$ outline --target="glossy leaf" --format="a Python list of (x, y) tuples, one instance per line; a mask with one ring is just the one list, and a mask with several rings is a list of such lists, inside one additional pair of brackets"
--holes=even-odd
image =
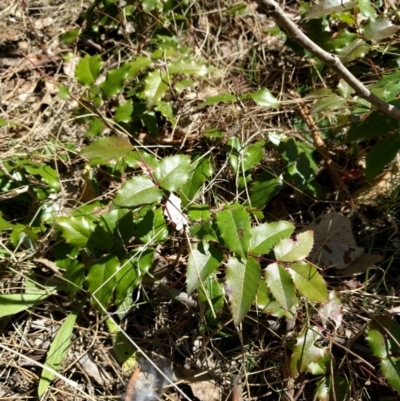
[(94, 83), (98, 79), (99, 75), (101, 69), (103, 64), (99, 55), (91, 56), (87, 55), (80, 60), (76, 67), (75, 71), (75, 75), (79, 83), (86, 85), (90, 85)]
[(59, 191), (61, 187), (60, 181), (59, 180), (57, 171), (47, 165), (35, 166), (30, 165), (26, 165), (25, 167), (26, 171), (33, 175), (38, 175), (52, 188), (57, 191)]
[(288, 317), (288, 318), (292, 317), (285, 308), (282, 307), (280, 303), (275, 300), (267, 286), (265, 280), (261, 280), (258, 289), (257, 293), (256, 302), (257, 306), (262, 313), (280, 318), (284, 317)]
[(360, 11), (364, 16), (365, 17), (371, 19), (375, 19), (376, 17), (376, 13), (374, 8), (371, 4), (371, 1), (369, 0), (357, 0), (358, 6), (360, 10)]
[(159, 163), (154, 172), (155, 177), (159, 185), (163, 188), (170, 191), (176, 191), (180, 189), (187, 181), (189, 177), (190, 173), (190, 157), (185, 155), (177, 155), (163, 158)]
[[(207, 205), (197, 204), (193, 204), (189, 207), (188, 212), (188, 217), (193, 221), (204, 221), (209, 219), (211, 214), (210, 207)], [(1, 230), (1, 215), (0, 217), (0, 232)]]
[(265, 270), (265, 280), (267, 285), (273, 296), (276, 300), (285, 310), (289, 311), (292, 307), (292, 306), (297, 304), (298, 300), (296, 296), (295, 287), (292, 279), (290, 275), (285, 268), (275, 263), (269, 265)]
[(137, 206), (155, 203), (159, 203), (162, 197), (162, 193), (159, 188), (155, 186), (153, 182), (149, 178), (141, 176), (136, 176), (130, 180), (125, 183), (117, 192), (113, 202), (117, 207), (135, 207)]
[(314, 19), (323, 17), (329, 15), (333, 13), (339, 13), (344, 12), (353, 8), (357, 5), (356, 3), (351, 1), (345, 0), (322, 0), (315, 4), (311, 7), (305, 15), (305, 19)]
[[(213, 325), (217, 324), (218, 320), (215, 316), (216, 315), (223, 310), (224, 304), (224, 296), (223, 283), (220, 283), (216, 277), (211, 274), (205, 281), (203, 286), (199, 287), (199, 300), (203, 303), (204, 307), (204, 315), (208, 323)], [(210, 306), (209, 301), (212, 301)]]
[(81, 216), (79, 217), (62, 217), (58, 218), (57, 223), (62, 230), (62, 234), (66, 241), (68, 243), (79, 248), (83, 248), (86, 247), (88, 241), (95, 229), (95, 224), (88, 218)]
[(366, 158), (366, 165), (365, 174), (366, 178), (370, 181), (374, 179), (377, 175), (381, 173), (387, 164), (388, 164), (396, 157), (397, 153), (400, 149), (400, 133), (398, 132), (377, 142), (371, 149)]
[(209, 275), (221, 264), (223, 258), (221, 252), (217, 249), (205, 242), (200, 242), (199, 244), (193, 247), (192, 252), (190, 252), (187, 268), (187, 273), (186, 277), (188, 294), (190, 294), (200, 286), (201, 282), (204, 282)]
[(249, 193), (250, 193), (251, 206), (253, 207), (262, 209), (270, 202), (273, 197), (279, 193), (283, 186), (283, 180), (281, 175), (277, 176), (272, 175), (269, 173), (264, 171), (259, 174), (250, 187)]
[(109, 99), (110, 97), (114, 96), (122, 91), (124, 84), (125, 79), (127, 78), (128, 74), (129, 65), (124, 63), (119, 69), (112, 70), (107, 73), (105, 81), (100, 84), (100, 88), (102, 92), (105, 99)]
[(45, 368), (48, 367), (57, 372), (59, 371), (64, 360), (68, 352), (72, 339), (73, 328), (77, 317), (77, 312), (72, 312), (65, 320), (59, 329), (51, 344), (47, 353), (46, 360), (44, 364), (44, 368), (42, 371), (38, 387), (38, 394), (40, 398), (46, 391), (53, 380), (54, 380), (55, 374)]
[(397, 391), (400, 392), (400, 357), (399, 356), (395, 357), (391, 357), (385, 358), (381, 361), (380, 365), (383, 375), (391, 386)]
[(147, 102), (148, 109), (161, 100), (169, 88), (169, 79), (167, 74), (159, 70), (156, 70), (149, 73), (145, 79), (145, 87), (144, 94), (146, 98)]
[(256, 92), (250, 95), (250, 96), (258, 106), (271, 107), (277, 109), (281, 106), (279, 102), (271, 93), (268, 89), (263, 88)]
[(400, 350), (400, 328), (395, 321), (385, 316), (374, 316), (369, 325), (367, 339), (368, 344), (375, 356), (382, 358), (386, 358), (390, 356), (397, 356)]
[(317, 113), (329, 110), (337, 109), (342, 107), (347, 103), (346, 99), (335, 94), (332, 94), (331, 96), (323, 98), (316, 103), (314, 105), (310, 111), (311, 114)]
[(168, 70), (169, 74), (173, 75), (180, 74), (192, 75), (201, 77), (207, 75), (208, 69), (204, 64), (197, 62), (193, 60), (179, 60), (168, 65)]
[(128, 155), (128, 154), (133, 148), (129, 141), (126, 137), (120, 136), (111, 136), (109, 137), (101, 138), (93, 142), (81, 151), (81, 155), (89, 160), (89, 161), (100, 164), (108, 162), (112, 160), (118, 160), (123, 157)]
[(286, 238), (281, 239), (279, 243), (274, 247), (274, 251), (275, 257), (278, 261), (285, 262), (291, 262), (300, 261), (304, 259), (308, 256), (312, 249), (314, 241), (313, 238), (313, 231), (307, 231), (301, 233), (296, 236), (296, 239)]
[(363, 34), (365, 39), (377, 42), (392, 36), (400, 29), (400, 26), (393, 25), (390, 19), (386, 16), (381, 16), (375, 19), (370, 19), (367, 23), (363, 28)]
[(253, 253), (259, 255), (268, 254), (271, 250), (281, 239), (289, 237), (294, 231), (295, 227), (292, 223), (284, 221), (279, 221), (277, 222), (260, 224), (260, 225), (252, 227), (251, 232), (251, 237), (249, 250)]
[(135, 77), (143, 70), (151, 64), (153, 62), (149, 59), (151, 58), (139, 56), (134, 60), (128, 63), (129, 67), (127, 78), (127, 79), (131, 79)]
[(213, 226), (207, 221), (206, 221), (201, 224), (192, 226), (190, 228), (190, 232), (192, 236), (201, 240), (213, 241), (216, 242), (218, 241), (218, 237), (216, 232)]
[(317, 302), (328, 302), (328, 296), (327, 285), (322, 277), (318, 272), (315, 266), (307, 262), (298, 262), (290, 265), (289, 272), (291, 275), (296, 288), (303, 295), (310, 301)]
[(54, 293), (52, 290), (47, 291), (35, 290), (29, 290), (29, 292), (22, 293), (8, 294), (0, 294), (0, 318), (6, 316), (14, 315), (27, 309), (31, 307), (44, 300)]
[(146, 244), (151, 243), (160, 242), (166, 239), (168, 235), (168, 230), (163, 214), (163, 210), (160, 208), (153, 210), (148, 210), (143, 217), (139, 222), (137, 226), (137, 236), (140, 240), (142, 242)]
[(127, 103), (120, 104), (116, 109), (114, 119), (115, 122), (124, 122), (126, 123), (131, 121), (132, 119), (133, 106), (132, 102), (125, 102)]
[(215, 95), (217, 96), (212, 96), (208, 98), (204, 102), (199, 105), (199, 109), (201, 109), (211, 105), (214, 105), (220, 103), (230, 103), (238, 101), (236, 96), (229, 93), (224, 93), (226, 94)]
[(149, 12), (154, 11), (156, 8), (158, 11), (162, 11), (163, 9), (163, 2), (160, 0), (142, 0), (142, 6), (144, 11)]
[(240, 261), (232, 256), (228, 262), (226, 268), (226, 282), (227, 290), (231, 304), (232, 312), (234, 323), (236, 325), (240, 324), (243, 320), (255, 299), (260, 279), (260, 267), (258, 263), (254, 258), (244, 259)]
[(320, 333), (321, 329), (315, 326), (309, 328), (305, 327), (300, 333), (293, 351), (290, 364), (290, 373), (293, 378), (299, 373), (309, 371), (311, 363), (316, 363), (324, 359), (325, 355), (328, 351), (327, 348), (323, 348), (315, 344), (321, 337)]
[(231, 251), (244, 258), (249, 248), (251, 232), (250, 215), (245, 209), (245, 208), (237, 203), (233, 205), (226, 205), (224, 210), (216, 214), (216, 221), (222, 238)]
[(338, 56), (339, 56), (343, 64), (345, 64), (356, 59), (362, 58), (370, 51), (370, 47), (361, 39), (356, 39), (348, 45), (340, 49), (335, 50)]
[(241, 145), (239, 152), (239, 154), (231, 153), (229, 159), (232, 166), (235, 172), (240, 171), (244, 172), (256, 166), (263, 158), (263, 148), (265, 144), (265, 141), (260, 141), (248, 146)]
[(102, 315), (105, 308), (106, 310), (112, 298), (114, 289), (116, 284), (116, 277), (120, 264), (118, 258), (113, 255), (105, 255), (89, 266), (89, 272), (87, 277), (88, 291), (93, 296), (93, 303)]

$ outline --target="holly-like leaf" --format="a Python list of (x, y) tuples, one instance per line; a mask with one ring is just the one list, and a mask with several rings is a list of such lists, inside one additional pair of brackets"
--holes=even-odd
[(300, 293), (306, 297), (311, 301), (316, 302), (328, 302), (328, 294), (327, 287), (326, 283), (322, 277), (318, 272), (315, 266), (310, 263), (306, 262), (298, 262), (290, 265), (289, 272), (291, 275), (296, 288)]
[(26, 171), (33, 175), (38, 175), (52, 188), (57, 191), (59, 191), (61, 187), (57, 171), (47, 165), (35, 166), (30, 165), (26, 165), (25, 167)]
[(376, 18), (376, 12), (374, 8), (371, 4), (371, 1), (369, 0), (357, 0), (358, 6), (360, 10), (360, 11), (364, 16), (365, 17), (373, 20), (374, 19)]
[(272, 294), (276, 300), (282, 307), (288, 311), (292, 308), (292, 306), (297, 304), (298, 302), (296, 295), (295, 287), (292, 279), (290, 275), (285, 268), (281, 266), (276, 263), (271, 263), (265, 270), (265, 280), (268, 287)]
[(381, 16), (375, 19), (370, 19), (367, 23), (363, 28), (363, 34), (365, 39), (377, 42), (392, 36), (394, 34), (400, 29), (400, 26), (393, 25), (389, 17), (385, 16)]
[(229, 157), (230, 162), (235, 172), (240, 171), (245, 171), (249, 170), (257, 165), (263, 158), (263, 148), (265, 144), (265, 141), (260, 141), (248, 146), (241, 145), (237, 155), (235, 151), (235, 153), (231, 153)]
[(217, 224), (222, 238), (231, 251), (242, 257), (245, 257), (249, 247), (251, 232), (250, 215), (245, 209), (245, 208), (237, 203), (233, 205), (226, 205), (224, 210), (217, 213), (216, 218)]
[(219, 282), (215, 275), (211, 274), (205, 281), (203, 286), (199, 287), (199, 299), (204, 305), (204, 316), (206, 317), (208, 324), (214, 325), (219, 321), (214, 317), (224, 308), (224, 298), (223, 283)]
[(40, 398), (43, 395), (53, 380), (55, 376), (54, 372), (47, 369), (50, 368), (55, 371), (58, 372), (68, 352), (71, 342), (73, 329), (77, 316), (77, 311), (71, 313), (63, 323), (59, 329), (49, 348), (41, 375), (38, 387), (38, 394)]
[(261, 280), (258, 288), (256, 300), (257, 307), (259, 308), (262, 313), (280, 318), (285, 317), (291, 318), (290, 312), (286, 311), (273, 297), (266, 284), (265, 280)]
[(133, 106), (132, 102), (128, 102), (121, 104), (116, 108), (114, 117), (114, 121), (117, 122), (122, 122), (126, 123), (131, 121), (132, 119)]
[(256, 179), (250, 187), (250, 194), (251, 206), (261, 209), (265, 207), (275, 195), (279, 193), (283, 186), (283, 182), (282, 175), (274, 176), (267, 172), (263, 171), (258, 175)]
[(335, 322), (336, 330), (341, 326), (343, 318), (343, 309), (341, 301), (337, 292), (332, 290), (329, 294), (329, 301), (321, 306), (319, 309), (319, 314), (321, 318), (323, 326), (327, 327), (328, 318)]
[(168, 235), (168, 229), (164, 218), (162, 208), (158, 208), (154, 210), (147, 210), (142, 220), (140, 220), (137, 226), (137, 235), (141, 242), (146, 244), (151, 243), (160, 242), (166, 239)]
[(297, 341), (292, 354), (290, 365), (290, 373), (293, 378), (299, 373), (309, 371), (311, 363), (317, 363), (322, 360), (323, 360), (329, 349), (320, 347), (315, 344), (317, 340), (321, 339), (320, 333), (321, 329), (315, 326), (310, 328), (306, 327), (302, 330), (297, 338)]
[(300, 261), (304, 259), (308, 256), (312, 249), (313, 245), (313, 233), (311, 230), (298, 234), (295, 239), (288, 238), (284, 238), (274, 247), (274, 251), (275, 257), (278, 261), (283, 262), (291, 262)]
[(182, 74), (199, 76), (201, 77), (207, 75), (208, 69), (204, 64), (197, 62), (193, 60), (179, 60), (168, 65), (168, 71), (170, 75)]
[(390, 163), (395, 157), (400, 149), (400, 134), (398, 131), (397, 133), (390, 135), (383, 139), (377, 142), (371, 149), (366, 158), (366, 165), (365, 174), (366, 178), (370, 181), (374, 179), (378, 174), (382, 172), (386, 165)]
[(200, 242), (198, 245), (194, 246), (190, 254), (188, 262), (186, 279), (187, 281), (187, 292), (190, 294), (199, 287), (201, 282), (204, 282), (209, 275), (221, 264), (223, 258), (221, 252), (217, 249), (204, 242)]
[(99, 55), (91, 56), (87, 55), (80, 60), (76, 67), (75, 71), (75, 75), (79, 83), (86, 85), (90, 85), (94, 83), (98, 79), (99, 75), (101, 69), (103, 64)]
[(106, 309), (112, 298), (114, 288), (116, 284), (116, 275), (119, 269), (120, 265), (118, 258), (113, 255), (104, 255), (89, 267), (89, 272), (87, 277), (88, 291), (93, 297), (93, 303), (99, 311), (100, 313), (104, 313), (104, 309)]
[(151, 60), (150, 58), (146, 57), (139, 56), (134, 60), (128, 63), (129, 67), (127, 79), (131, 79), (135, 77), (143, 70), (150, 65), (152, 61)]
[(141, 176), (136, 176), (130, 180), (125, 183), (117, 192), (113, 202), (117, 207), (134, 207), (148, 204), (159, 203), (162, 197), (162, 193), (159, 188), (155, 186), (153, 182), (149, 178)]
[(199, 109), (205, 108), (207, 106), (216, 104), (221, 103), (230, 103), (235, 102), (237, 101), (237, 97), (233, 94), (225, 93), (226, 94), (215, 95), (217, 96), (212, 96), (208, 98), (204, 102), (199, 105)]
[(325, 111), (330, 110), (341, 108), (347, 103), (346, 99), (335, 94), (333, 94), (329, 96), (322, 99), (318, 101), (314, 105), (310, 111), (311, 114), (317, 113)]
[(339, 13), (344, 12), (353, 8), (357, 5), (356, 3), (351, 1), (345, 0), (322, 0), (311, 7), (305, 15), (304, 18), (309, 19), (315, 19), (323, 17), (329, 15), (333, 13)]
[(281, 239), (289, 237), (294, 232), (295, 227), (292, 223), (284, 221), (279, 221), (277, 222), (260, 224), (260, 225), (251, 228), (251, 237), (249, 250), (253, 253), (259, 255), (268, 254), (271, 250)]
[(169, 88), (169, 80), (168, 75), (160, 70), (156, 70), (149, 73), (145, 79), (145, 87), (144, 94), (146, 98), (147, 102), (147, 107), (150, 108), (159, 101), (160, 101), (165, 94)]
[(159, 163), (154, 172), (155, 177), (159, 185), (163, 188), (170, 191), (176, 191), (180, 189), (187, 181), (189, 177), (190, 173), (190, 157), (185, 155), (177, 155), (163, 158)]
[(94, 231), (96, 226), (93, 222), (84, 216), (79, 217), (62, 217), (58, 218), (57, 225), (61, 228), (63, 237), (65, 238), (66, 242), (70, 244), (79, 248), (85, 248), (90, 237)]
[(108, 99), (122, 91), (124, 82), (128, 75), (129, 64), (125, 64), (116, 70), (112, 70), (107, 73), (105, 81), (101, 83), (100, 88), (102, 92), (105, 99)]
[(142, 0), (142, 6), (144, 11), (149, 12), (153, 11), (156, 9), (160, 11), (164, 10), (163, 9), (163, 2), (160, 0)]
[(86, 158), (94, 164), (104, 164), (112, 160), (118, 160), (123, 157), (128, 155), (128, 154), (133, 148), (129, 141), (126, 137), (120, 136), (111, 136), (109, 137), (101, 138), (93, 142), (88, 146), (84, 148), (81, 152), (81, 156)]
[(252, 304), (256, 296), (258, 287), (260, 280), (260, 267), (258, 263), (254, 258), (244, 259), (240, 261), (233, 257), (228, 260), (226, 271), (226, 281), (227, 291), (230, 299), (234, 324), (237, 325), (241, 323)]

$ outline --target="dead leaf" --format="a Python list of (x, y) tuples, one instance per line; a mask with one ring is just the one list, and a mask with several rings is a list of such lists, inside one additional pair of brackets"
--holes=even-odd
[(194, 396), (201, 401), (220, 401), (222, 392), (220, 387), (213, 381), (200, 381), (196, 382), (193, 382), (189, 384), (192, 390)]
[(304, 229), (314, 231), (314, 246), (312, 251), (309, 256), (309, 260), (321, 267), (335, 267), (342, 274), (351, 274), (363, 272), (368, 268), (382, 259), (380, 255), (366, 255), (364, 249), (358, 246), (355, 240), (349, 218), (342, 215), (336, 212), (331, 212), (320, 216)]

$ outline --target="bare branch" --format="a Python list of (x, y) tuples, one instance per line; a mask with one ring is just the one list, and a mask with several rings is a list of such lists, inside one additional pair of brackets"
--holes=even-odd
[(320, 60), (337, 72), (339, 76), (345, 80), (356, 92), (358, 95), (368, 101), (378, 109), (395, 119), (400, 121), (400, 110), (375, 95), (368, 89), (345, 67), (337, 56), (324, 50), (307, 37), (285, 13), (274, 0), (257, 0), (257, 2), (266, 14), (272, 16), (280, 27), (284, 30), (289, 37), (306, 49)]

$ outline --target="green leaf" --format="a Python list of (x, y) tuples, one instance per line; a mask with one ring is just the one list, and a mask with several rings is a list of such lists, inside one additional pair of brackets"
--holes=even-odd
[[(347, 137), (347, 142), (359, 142), (363, 141), (384, 135), (399, 126), (399, 121), (379, 111), (375, 111), (371, 113), (359, 123), (352, 124), (349, 130)], [(390, 103), (398, 107), (400, 106), (400, 102), (397, 101)]]
[[(209, 205), (203, 204), (193, 204), (189, 207), (188, 212), (188, 216), (191, 220), (196, 221), (204, 221), (209, 219), (211, 214), (211, 213)], [(1, 230), (1, 214), (0, 216), (0, 232)]]
[(221, 264), (223, 257), (221, 252), (217, 249), (209, 245), (205, 242), (202, 242), (195, 246), (194, 246), (188, 260), (186, 280), (187, 280), (187, 292), (190, 294), (199, 287), (201, 282), (204, 282), (209, 275)]
[(345, 47), (336, 50), (337, 55), (339, 56), (343, 64), (349, 63), (351, 61), (357, 59), (362, 58), (370, 51), (370, 47), (361, 39), (356, 39)]
[(277, 177), (263, 170), (257, 177), (251, 186), (249, 191), (250, 195), (251, 206), (257, 208), (261, 209), (265, 207), (270, 202), (273, 197), (279, 193), (283, 186), (283, 180), (281, 175)]
[(144, 81), (145, 85), (144, 94), (146, 98), (147, 102), (147, 107), (150, 108), (161, 100), (169, 88), (169, 79), (168, 75), (160, 70), (151, 71), (147, 76)]
[(103, 64), (99, 55), (91, 56), (87, 55), (83, 58), (81, 58), (75, 69), (75, 75), (79, 83), (86, 85), (90, 85), (94, 83), (98, 79), (99, 75), (101, 69)]
[(373, 41), (378, 42), (391, 36), (395, 34), (400, 28), (399, 26), (393, 25), (389, 17), (385, 16), (380, 16), (375, 19), (370, 19), (363, 27), (363, 34), (365, 39)]
[(199, 195), (199, 191), (202, 187), (203, 183), (213, 174), (213, 166), (212, 161), (208, 158), (203, 158), (192, 163), (189, 177), (187, 181), (182, 187), (180, 191), (184, 206), (194, 199)]
[(251, 237), (249, 251), (258, 255), (268, 254), (271, 250), (281, 239), (289, 237), (295, 229), (295, 227), (292, 223), (284, 221), (279, 221), (277, 222), (260, 224), (260, 225), (251, 228)]
[(310, 111), (311, 114), (317, 113), (329, 110), (341, 108), (345, 105), (347, 104), (347, 103), (346, 99), (335, 94), (330, 95), (332, 96), (326, 97), (318, 101), (314, 105)]
[(54, 293), (56, 293), (51, 290), (46, 291), (36, 290), (31, 290), (27, 293), (15, 294), (0, 294), (0, 318), (6, 316), (14, 315), (27, 309), (33, 306), (42, 301)]
[(382, 172), (386, 165), (390, 163), (396, 156), (398, 151), (400, 150), (400, 131), (377, 142), (371, 149), (366, 158), (366, 163), (365, 176), (367, 180), (372, 181), (376, 176)]
[(152, 63), (151, 59), (147, 57), (143, 57), (139, 56), (134, 60), (128, 63), (129, 67), (127, 78), (131, 79), (137, 76), (138, 74)]
[(272, 95), (270, 91), (264, 88), (260, 90), (251, 94), (250, 96), (258, 106), (271, 107), (277, 109), (281, 106), (278, 100)]
[(76, 260), (72, 260), (70, 266), (67, 267), (67, 271), (64, 273), (63, 278), (65, 280), (65, 284), (64, 290), (69, 296), (73, 296), (76, 292), (82, 289), (85, 278), (85, 266), (81, 263)]
[(125, 64), (116, 70), (112, 70), (107, 73), (105, 81), (101, 83), (100, 88), (102, 92), (105, 99), (108, 99), (122, 91), (124, 84), (124, 82), (128, 75), (129, 64)]
[(148, 204), (159, 203), (162, 197), (162, 192), (154, 184), (149, 178), (141, 176), (136, 176), (130, 180), (125, 183), (117, 192), (113, 202), (117, 207), (134, 207)]
[(232, 166), (235, 172), (240, 171), (246, 171), (256, 166), (263, 158), (263, 148), (265, 144), (265, 141), (259, 141), (249, 146), (240, 145), (239, 155), (235, 153), (231, 153), (229, 159)]
[(87, 137), (99, 136), (102, 133), (105, 126), (105, 125), (100, 119), (96, 117), (92, 117), (90, 120), (89, 125), (89, 127), (85, 134), (86, 138)]
[(137, 351), (131, 342), (122, 331), (118, 325), (108, 316), (105, 321), (107, 328), (109, 332), (112, 336), (113, 349), (113, 353), (117, 362), (121, 365), (124, 372), (129, 372), (131, 373), (136, 364), (137, 360)]
[(274, 247), (274, 251), (275, 257), (278, 261), (283, 262), (291, 262), (300, 261), (304, 259), (308, 256), (312, 249), (314, 241), (313, 240), (313, 231), (307, 231), (297, 235), (296, 239), (286, 238), (281, 239), (279, 243)]
[(245, 208), (237, 203), (230, 205), (226, 205), (224, 210), (216, 214), (216, 221), (222, 238), (231, 251), (242, 257), (245, 257), (249, 247), (251, 233), (250, 232), (251, 228), (250, 217), (249, 213), (245, 209)]
[(205, 76), (208, 72), (208, 68), (203, 64), (195, 61), (193, 59), (189, 60), (180, 60), (172, 63), (168, 65), (168, 71), (170, 75), (182, 74), (200, 76), (200, 77)]
[(341, 13), (351, 9), (355, 7), (356, 3), (351, 1), (345, 0), (321, 0), (320, 2), (311, 6), (307, 12), (304, 16), (305, 19), (315, 19), (323, 17), (329, 15), (333, 13)]
[(149, 12), (153, 11), (156, 9), (158, 9), (160, 11), (164, 10), (163, 9), (163, 2), (160, 0), (141, 0), (142, 2), (142, 6), (144, 11)]
[(374, 355), (380, 358), (386, 358), (390, 356), (397, 356), (400, 350), (400, 328), (395, 321), (385, 316), (374, 316), (369, 325), (367, 338), (367, 342)]
[(213, 226), (207, 221), (206, 221), (201, 224), (192, 226), (190, 228), (190, 233), (192, 236), (201, 240), (204, 240), (218, 242), (218, 237), (215, 231)]
[(159, 185), (163, 188), (170, 191), (176, 191), (180, 189), (187, 181), (189, 177), (190, 173), (190, 157), (186, 155), (177, 155), (163, 158), (159, 163), (154, 172), (155, 177)]
[(400, 392), (400, 357), (389, 357), (383, 359), (380, 364), (381, 369), (384, 376), (388, 382), (396, 391)]
[(133, 106), (132, 102), (127, 102), (119, 105), (116, 109), (114, 117), (114, 121), (117, 122), (122, 122), (127, 123), (131, 121), (132, 119)]
[(276, 263), (271, 263), (265, 270), (265, 280), (268, 287), (272, 294), (276, 300), (282, 307), (288, 311), (292, 308), (292, 306), (297, 304), (298, 300), (296, 296), (295, 287), (292, 279), (290, 275), (285, 268), (281, 266)]
[(38, 387), (38, 394), (40, 398), (43, 395), (53, 380), (55, 376), (53, 372), (46, 369), (47, 367), (52, 369), (57, 372), (59, 371), (64, 360), (68, 352), (71, 342), (73, 329), (77, 316), (77, 311), (71, 313), (63, 323), (58, 331), (49, 348), (40, 379)]
[(213, 105), (220, 103), (230, 103), (238, 101), (236, 96), (232, 94), (226, 93), (227, 94), (223, 94), (207, 98), (204, 102), (199, 105), (199, 109), (202, 109), (208, 106)]
[(80, 31), (79, 29), (71, 29), (64, 33), (60, 36), (60, 42), (65, 44), (69, 44), (76, 43), (79, 37)]
[(274, 299), (266, 284), (265, 280), (261, 280), (258, 289), (256, 301), (257, 306), (262, 313), (280, 318), (285, 317), (291, 318), (293, 316), (281, 306), (279, 302)]
[(112, 299), (114, 288), (116, 284), (116, 276), (120, 266), (118, 258), (113, 255), (104, 255), (94, 263), (89, 266), (89, 272), (87, 277), (88, 291), (93, 296), (93, 303), (102, 315)]
[(290, 265), (289, 272), (298, 291), (303, 295), (308, 298), (308, 300), (315, 302), (319, 302), (323, 303), (328, 301), (328, 294), (327, 287), (326, 283), (315, 267), (311, 264), (306, 262), (298, 262)]
[(305, 327), (300, 333), (293, 351), (290, 364), (290, 373), (293, 378), (300, 372), (304, 372), (309, 371), (310, 365), (313, 363), (317, 363), (322, 360), (323, 360), (328, 350), (327, 348), (322, 348), (314, 344), (322, 338), (320, 334), (321, 329), (315, 326), (309, 328)]
[(139, 282), (138, 277), (139, 279), (138, 268), (134, 259), (132, 260), (127, 259), (122, 265), (119, 269), (116, 276), (115, 299), (115, 304), (118, 305), (122, 303), (125, 299), (127, 295), (131, 293), (136, 287)]
[(59, 191), (61, 187), (60, 181), (59, 180), (57, 171), (47, 165), (36, 166), (25, 165), (25, 167), (26, 171), (33, 175), (38, 175), (52, 188), (57, 191)]
[(5, 230), (13, 229), (14, 227), (15, 226), (4, 219), (2, 214), (0, 211), (0, 233)]
[(232, 256), (228, 262), (226, 268), (226, 283), (231, 305), (234, 324), (239, 325), (243, 320), (246, 314), (250, 308), (256, 296), (258, 287), (260, 280), (260, 267), (258, 263), (254, 258), (244, 259), (240, 261)]
[(142, 220), (140, 220), (137, 226), (137, 236), (140, 240), (142, 242), (146, 244), (164, 241), (168, 236), (168, 229), (164, 217), (162, 208), (158, 208), (154, 210), (147, 210)]
[(98, 163), (99, 164), (108, 162), (112, 160), (118, 160), (123, 157), (128, 155), (128, 153), (132, 150), (133, 146), (132, 146), (127, 138), (122, 136), (113, 136), (109, 137), (101, 138), (93, 142), (88, 146), (81, 150), (81, 156), (86, 157), (89, 161)]
[(357, 0), (358, 6), (360, 10), (360, 11), (364, 16), (365, 17), (373, 20), (374, 19), (376, 18), (376, 13), (374, 8), (371, 4), (370, 0)]
[[(213, 275), (209, 275), (207, 279), (205, 280), (204, 285), (205, 293), (202, 286), (198, 289), (199, 296), (199, 300), (203, 303), (204, 311), (204, 315), (208, 323), (214, 326), (218, 324), (218, 319), (214, 316), (223, 310), (224, 304), (224, 298), (223, 283), (220, 283), (217, 278)], [(212, 310), (209, 303), (211, 300)]]
[(59, 91), (57, 94), (58, 97), (63, 100), (69, 100), (70, 98), (70, 93), (68, 88), (63, 86), (59, 84), (58, 83), (57, 87)]
[(94, 231), (96, 226), (91, 220), (85, 217), (81, 216), (82, 217), (62, 217), (58, 218), (57, 225), (61, 228), (63, 237), (65, 238), (66, 242), (70, 244), (79, 248), (85, 248), (91, 235)]

